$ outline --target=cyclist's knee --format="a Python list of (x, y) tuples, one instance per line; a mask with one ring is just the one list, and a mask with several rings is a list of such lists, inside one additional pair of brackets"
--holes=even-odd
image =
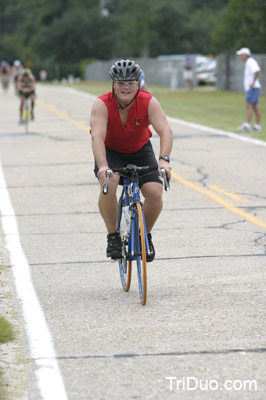
[(119, 179), (120, 179), (118, 175), (116, 174), (112, 174), (111, 179), (110, 177), (109, 184), (110, 186), (115, 188), (116, 189), (119, 183)]
[(155, 201), (160, 201), (162, 198), (163, 188), (161, 184), (154, 182), (151, 182), (144, 184), (142, 188), (142, 193), (145, 198), (151, 198)]

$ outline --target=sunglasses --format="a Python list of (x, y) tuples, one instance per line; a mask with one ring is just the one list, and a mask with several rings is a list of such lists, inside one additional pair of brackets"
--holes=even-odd
[(121, 88), (126, 87), (124, 86), (133, 87), (136, 85), (137, 81), (116, 81), (117, 86)]

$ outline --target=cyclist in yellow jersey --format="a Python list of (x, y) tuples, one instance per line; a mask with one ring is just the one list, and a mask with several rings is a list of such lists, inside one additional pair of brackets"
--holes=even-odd
[(30, 68), (25, 68), (22, 72), (22, 73), (18, 79), (18, 88), (21, 99), (19, 113), (20, 111), (20, 119), (19, 123), (23, 125), (23, 121), (22, 116), (25, 99), (29, 97), (31, 101), (31, 119), (34, 120), (34, 116), (35, 94), (35, 78), (31, 72)]

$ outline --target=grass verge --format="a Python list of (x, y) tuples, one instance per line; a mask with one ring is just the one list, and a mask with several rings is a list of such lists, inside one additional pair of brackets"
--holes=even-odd
[[(0, 344), (8, 342), (14, 339), (15, 337), (14, 332), (12, 326), (5, 318), (0, 316)], [(6, 397), (5, 389), (2, 378), (3, 373), (2, 372), (0, 368), (0, 400), (4, 400)]]
[(5, 343), (14, 339), (15, 337), (12, 326), (5, 318), (0, 316), (0, 343)]
[(3, 374), (1, 370), (0, 371), (0, 400), (5, 400), (5, 399), (4, 395), (5, 396), (3, 383), (2, 382), (2, 374)]
[[(240, 93), (229, 91), (217, 90), (213, 87), (199, 87), (192, 91), (180, 90), (170, 90), (169, 88), (161, 86), (149, 86), (149, 90), (152, 94), (161, 104), (166, 114), (172, 117), (207, 126), (231, 132), (237, 132), (237, 127), (243, 123), (245, 119), (245, 97), (244, 93)], [(70, 86), (85, 92), (97, 95), (107, 92), (111, 90), (111, 82), (91, 81), (88, 81)], [(266, 141), (266, 128), (260, 132), (244, 133), (244, 135)], [(266, 97), (260, 97), (260, 109), (262, 113), (266, 108)], [(254, 124), (254, 115), (252, 121)]]

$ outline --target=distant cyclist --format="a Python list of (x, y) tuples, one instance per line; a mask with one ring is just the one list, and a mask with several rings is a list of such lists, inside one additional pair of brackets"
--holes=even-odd
[(15, 92), (18, 96), (19, 95), (18, 84), (18, 79), (21, 74), (23, 70), (22, 64), (21, 64), (20, 60), (15, 60), (13, 64), (12, 70), (13, 80), (14, 80)]
[(140, 85), (140, 89), (145, 90), (147, 90), (147, 85), (145, 81), (145, 75), (143, 70), (141, 68), (140, 70), (140, 75), (139, 79)]
[(22, 72), (18, 79), (18, 88), (21, 99), (20, 108), (20, 119), (19, 123), (23, 125), (23, 121), (22, 116), (24, 103), (26, 98), (30, 97), (31, 103), (31, 120), (34, 120), (34, 116), (35, 94), (35, 78), (31, 72), (29, 68), (24, 68)]
[(11, 72), (10, 64), (6, 61), (3, 60), (1, 63), (0, 70), (0, 78), (2, 85), (4, 91), (7, 91), (9, 84)]

